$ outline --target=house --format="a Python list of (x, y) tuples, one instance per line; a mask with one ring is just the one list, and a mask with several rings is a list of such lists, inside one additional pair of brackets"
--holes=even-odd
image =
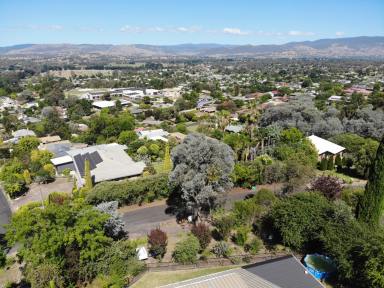
[(241, 125), (228, 125), (225, 127), (225, 131), (233, 133), (238, 133), (240, 132), (245, 128)]
[(103, 100), (101, 101), (95, 101), (92, 103), (93, 107), (97, 108), (98, 109), (108, 108), (116, 106), (115, 105), (115, 101), (111, 101)]
[(127, 146), (114, 143), (106, 144), (91, 146), (85, 148), (68, 150), (64, 156), (51, 159), (52, 164), (54, 164), (56, 168), (60, 167), (60, 169), (64, 166), (69, 167), (72, 163), (79, 188), (83, 186), (85, 182), (84, 178), (85, 172), (85, 161), (88, 160), (90, 164), (91, 175), (94, 183), (98, 183), (103, 181), (118, 180), (141, 175), (146, 166), (144, 162), (134, 162), (126, 152)]
[(141, 140), (145, 138), (149, 140), (161, 140), (165, 142), (168, 142), (167, 136), (168, 138), (169, 134), (168, 132), (163, 130), (164, 129), (156, 129), (152, 130), (145, 130), (137, 131), (137, 134)]
[(87, 99), (93, 101), (97, 100), (101, 100), (106, 93), (105, 91), (90, 91), (86, 93), (82, 96), (82, 98)]
[(149, 117), (142, 121), (140, 123), (144, 125), (159, 125), (163, 122), (159, 120), (154, 120), (156, 119), (152, 116)]
[(12, 136), (14, 137), (4, 141), (4, 143), (14, 143), (12, 144), (18, 143), (19, 140), (24, 137), (32, 136), (36, 136), (36, 133), (35, 135), (34, 131), (27, 129), (22, 129), (12, 132)]
[(175, 138), (178, 142), (182, 142), (185, 138), (187, 135), (184, 134), (179, 132), (172, 132), (174, 133), (170, 133), (169, 136)]
[(42, 144), (45, 144), (57, 142), (61, 141), (61, 137), (57, 135), (52, 136), (40, 137), (39, 139)]
[(307, 137), (315, 147), (318, 152), (319, 159), (321, 159), (330, 155), (334, 156), (338, 155), (342, 156), (342, 152), (346, 149), (345, 148), (341, 146), (324, 139), (314, 135), (310, 135), (312, 136)]
[(241, 288), (319, 288), (324, 288), (324, 286), (308, 272), (298, 259), (292, 255), (285, 256), (241, 267), (188, 280), (177, 283), (161, 286), (164, 288), (202, 288), (211, 287), (230, 288), (234, 287)]
[(212, 106), (208, 106), (210, 107), (204, 107), (200, 109), (201, 112), (208, 113), (212, 113), (216, 112), (216, 107)]
[(328, 102), (341, 102), (343, 100), (343, 96), (332, 95), (333, 96), (331, 96), (328, 98)]
[(12, 132), (12, 135), (13, 137), (18, 139), (29, 136), (36, 136), (36, 133), (35, 135), (34, 131), (27, 129), (22, 129)]
[(206, 97), (202, 97), (198, 99), (196, 106), (197, 109), (200, 109), (204, 107), (213, 103), (214, 103), (213, 98), (210, 96), (204, 96)]

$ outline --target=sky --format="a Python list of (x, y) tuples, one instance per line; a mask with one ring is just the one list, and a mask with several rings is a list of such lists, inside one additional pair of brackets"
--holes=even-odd
[(0, 0), (0, 46), (30, 43), (35, 44), (57, 43), (90, 44), (143, 44), (166, 45), (185, 43), (257, 44), (278, 44), (290, 42), (328, 38), (363, 36), (384, 36), (384, 0), (252, 0), (220, 0), (81, 0)]

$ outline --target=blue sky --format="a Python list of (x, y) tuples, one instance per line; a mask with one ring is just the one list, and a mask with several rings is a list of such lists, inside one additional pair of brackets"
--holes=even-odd
[(0, 46), (27, 43), (63, 43), (126, 44), (138, 43), (145, 44), (213, 43), (238, 44), (273, 44), (325, 38), (348, 37), (365, 35), (372, 36), (384, 36), (384, 0), (264, 0), (245, 1), (245, 0), (222, 1), (214, 0), (134, 0), (75, 0), (0, 0)]

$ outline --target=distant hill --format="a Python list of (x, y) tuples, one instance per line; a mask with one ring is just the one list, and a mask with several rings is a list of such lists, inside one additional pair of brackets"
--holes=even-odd
[(133, 57), (140, 56), (187, 56), (210, 57), (233, 57), (240, 56), (265, 58), (290, 57), (296, 58), (303, 57), (384, 57), (384, 37), (380, 36), (374, 37), (363, 36), (359, 37), (328, 39), (323, 39), (312, 41), (294, 42), (278, 45), (232, 45), (210, 44), (191, 44), (169, 45), (154, 45), (134, 44), (130, 45), (74, 44), (26, 44), (4, 47), (0, 47), (0, 55), (64, 55), (85, 55), (89, 54), (123, 56)]

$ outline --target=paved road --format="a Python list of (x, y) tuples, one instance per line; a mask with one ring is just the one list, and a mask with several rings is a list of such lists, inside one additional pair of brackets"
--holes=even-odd
[(8, 224), (9, 224), (10, 218), (12, 214), (8, 201), (5, 195), (3, 190), (0, 187), (0, 234), (4, 234), (5, 232), (3, 225)]
[[(162, 203), (158, 205), (149, 207), (145, 207), (122, 213), (122, 218), (125, 224), (125, 229), (132, 235), (136, 236), (140, 235), (145, 236), (152, 229), (157, 227), (161, 225), (163, 228), (176, 229), (173, 224), (176, 222), (174, 215), (166, 213), (167, 205)], [(233, 191), (228, 194), (225, 206), (226, 208), (230, 208), (233, 202), (235, 201), (244, 199), (246, 196), (252, 194), (252, 192), (248, 190), (242, 190), (240, 191)]]

